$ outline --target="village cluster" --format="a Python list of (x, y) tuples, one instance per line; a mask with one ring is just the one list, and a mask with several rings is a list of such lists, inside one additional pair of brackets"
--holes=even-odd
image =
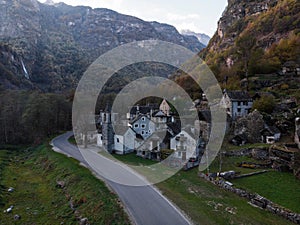
[[(159, 104), (136, 105), (130, 109), (126, 116), (121, 118), (108, 107), (97, 116), (97, 134), (92, 136), (97, 145), (110, 153), (120, 154), (121, 155), (135, 152), (137, 156), (148, 159), (160, 161), (164, 158), (165, 150), (173, 158), (184, 164), (189, 163), (193, 166), (198, 164), (203, 154), (210, 135), (211, 125), (211, 114), (208, 107), (199, 107), (200, 102), (208, 101), (203, 94), (203, 98), (198, 102), (194, 102), (197, 109), (197, 118), (191, 118), (188, 117), (183, 119), (190, 120), (189, 124), (193, 124), (193, 126), (181, 127), (181, 122), (176, 114), (172, 112), (171, 107), (165, 99)], [(245, 91), (226, 91), (225, 89), (221, 103), (226, 108), (227, 114), (227, 127), (231, 127), (238, 119), (247, 117), (251, 112), (254, 100), (259, 98), (266, 93), (257, 93), (251, 97), (249, 93)], [(258, 142), (273, 144), (281, 139), (281, 131), (275, 126), (269, 126), (261, 121)], [(244, 127), (231, 134), (230, 143), (241, 146), (248, 143), (247, 136), (243, 134)], [(296, 118), (296, 127), (295, 142), (300, 146), (299, 138), (300, 134), (300, 119)]]

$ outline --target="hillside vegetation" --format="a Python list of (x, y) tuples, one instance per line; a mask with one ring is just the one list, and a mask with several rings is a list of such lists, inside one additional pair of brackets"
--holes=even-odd
[[(87, 218), (90, 224), (130, 224), (129, 220), (115, 194), (108, 189), (103, 182), (94, 177), (89, 170), (79, 165), (77, 161), (52, 151), (48, 145), (43, 145), (37, 148), (32, 148), (24, 150), (0, 150), (0, 182), (1, 186), (0, 205), (0, 224), (77, 224), (82, 219)], [(13, 205), (14, 207), (11, 213), (4, 213), (2, 212)], [(22, 219), (15, 221), (14, 219), (14, 215), (19, 215)], [(14, 191), (10, 193), (7, 191), (10, 187), (14, 187)]]
[(292, 61), (299, 65), (300, 61), (299, 55), (300, 49), (300, 2), (297, 0), (270, 0), (264, 1), (258, 0), (249, 2), (244, 1), (230, 1), (228, 6), (219, 22), (218, 30), (212, 39), (207, 48), (199, 54), (204, 58), (221, 81), (228, 75), (231, 83), (235, 80), (240, 80), (246, 77), (246, 73), (250, 76), (257, 74), (275, 73), (280, 71), (283, 65), (287, 62)]

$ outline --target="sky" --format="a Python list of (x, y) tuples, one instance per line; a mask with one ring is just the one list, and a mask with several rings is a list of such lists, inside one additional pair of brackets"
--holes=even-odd
[[(221, 16), (227, 5), (227, 0), (150, 0), (152, 1), (146, 0), (52, 0), (55, 2), (64, 2), (70, 5), (81, 5), (90, 6), (93, 8), (107, 8), (125, 14), (137, 17), (146, 21), (155, 21), (172, 25), (176, 27), (178, 31), (185, 30), (187, 29), (199, 33), (205, 33), (212, 37), (217, 28), (217, 22)], [(47, 0), (38, 0), (41, 2), (45, 2)]]

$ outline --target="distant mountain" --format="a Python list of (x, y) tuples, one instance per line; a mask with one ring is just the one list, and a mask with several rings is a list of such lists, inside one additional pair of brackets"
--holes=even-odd
[(218, 27), (217, 31), (206, 48), (199, 54), (210, 66), (221, 81), (226, 76), (233, 77), (231, 81), (245, 78), (246, 74), (253, 76), (256, 74), (264, 74), (275, 73), (281, 70), (284, 64), (291, 61), (295, 65), (300, 65), (300, 0), (295, 0), (228, 0), (228, 7), (227, 7), (218, 23)]
[(189, 36), (193, 36), (197, 37), (197, 38), (200, 42), (201, 43), (205, 45), (206, 46), (207, 46), (211, 38), (207, 35), (203, 33), (198, 33), (188, 30), (182, 30), (181, 33), (182, 35)]
[(45, 5), (35, 0), (0, 0), (0, 88), (5, 89), (38, 89), (43, 91), (56, 92), (76, 87), (76, 85), (83, 73), (92, 62), (102, 54), (120, 45), (135, 41), (154, 39), (166, 41), (181, 45), (188, 48), (196, 53), (205, 47), (194, 37), (187, 37), (181, 34), (172, 26), (155, 22), (146, 22), (142, 20), (131, 16), (123, 15), (108, 9), (94, 9), (82, 6), (74, 7), (61, 3), (55, 4), (50, 0)]

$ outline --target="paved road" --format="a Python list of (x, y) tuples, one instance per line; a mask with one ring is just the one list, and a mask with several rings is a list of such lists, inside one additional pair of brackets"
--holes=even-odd
[[(107, 184), (116, 192), (134, 221), (138, 225), (183, 225), (190, 224), (188, 220), (163, 196), (152, 186), (129, 186), (120, 184), (104, 179)], [(103, 160), (101, 162), (102, 167), (93, 167), (93, 171), (102, 177), (108, 170), (112, 173), (120, 174), (119, 164), (109, 161), (109, 168), (107, 169), (108, 165), (104, 158), (95, 152), (91, 152), (83, 157), (78, 148), (68, 142), (68, 138), (72, 135), (71, 131), (56, 138), (51, 142), (56, 151), (59, 151), (72, 157), (75, 158), (90, 168), (91, 168), (84, 158), (88, 156), (91, 165), (91, 159), (95, 159), (99, 165), (99, 160)], [(126, 169), (123, 169), (121, 176), (125, 179), (137, 180), (143, 182), (140, 177)], [(97, 157), (101, 158), (96, 159)]]

